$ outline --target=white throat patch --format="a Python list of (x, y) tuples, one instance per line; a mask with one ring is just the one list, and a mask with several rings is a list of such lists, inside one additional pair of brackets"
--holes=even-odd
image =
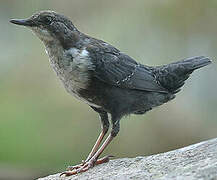
[(30, 27), (30, 28), (37, 37), (42, 41), (46, 43), (47, 42), (54, 40), (50, 33), (45, 29), (43, 29), (39, 27)]

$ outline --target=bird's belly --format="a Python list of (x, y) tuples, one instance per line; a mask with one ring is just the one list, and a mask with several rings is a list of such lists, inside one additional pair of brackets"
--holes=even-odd
[(92, 99), (92, 98), (80, 95), (80, 91), (88, 89), (90, 77), (88, 70), (92, 68), (91, 61), (90, 63), (89, 58), (85, 59), (86, 55), (82, 50), (80, 54), (79, 55), (78, 50), (74, 49), (69, 50), (69, 52), (66, 52), (61, 50), (57, 50), (53, 53), (48, 47), (47, 51), (49, 58), (51, 66), (64, 86), (67, 92), (78, 99), (92, 106), (96, 107), (100, 107), (100, 106), (94, 103)]
[(88, 85), (89, 76), (87, 71), (85, 71), (71, 62), (72, 63), (64, 64), (64, 60), (59, 58), (54, 57), (50, 57), (50, 62), (51, 66), (57, 75), (64, 85), (67, 91), (77, 91), (80, 89), (85, 89)]
[(82, 97), (79, 93), (75, 92), (71, 92), (70, 94), (79, 100), (91, 106), (98, 108), (102, 107), (101, 106), (94, 103), (91, 98), (86, 98)]
[(81, 73), (78, 79), (76, 76), (81, 72), (76, 71), (69, 73), (62, 70), (55, 65), (52, 65), (53, 68), (59, 78), (64, 86), (67, 92), (79, 100), (86, 103), (87, 104), (91, 106), (98, 107), (96, 108), (100, 107), (100, 106), (94, 103), (91, 98), (86, 98), (82, 97), (79, 91), (83, 89), (86, 89), (88, 85), (88, 79), (87, 81), (84, 77), (87, 75), (83, 75), (83, 78), (80, 77), (82, 77)]
[(82, 51), (75, 48), (71, 48), (71, 49), (66, 51), (60, 48), (46, 48), (46, 51), (49, 56), (50, 63), (52, 67), (61, 81), (62, 81), (66, 89), (70, 91), (77, 91), (81, 89), (85, 89), (88, 85), (89, 78), (89, 71), (92, 67), (92, 66), (91, 62), (87, 56), (86, 51), (87, 50), (82, 50)]

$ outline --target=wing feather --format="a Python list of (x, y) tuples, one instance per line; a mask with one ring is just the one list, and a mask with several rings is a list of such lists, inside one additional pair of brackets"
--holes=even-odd
[(96, 78), (106, 83), (122, 88), (134, 89), (138, 90), (151, 91), (167, 93), (169, 92), (159, 84), (155, 78), (154, 74), (152, 72), (153, 68), (138, 63), (130, 57), (122, 53), (118, 50), (112, 46), (108, 44), (103, 42), (103, 45), (101, 42), (101, 48), (97, 48), (93, 45), (87, 47), (88, 52), (95, 64), (95, 69), (93, 73)]

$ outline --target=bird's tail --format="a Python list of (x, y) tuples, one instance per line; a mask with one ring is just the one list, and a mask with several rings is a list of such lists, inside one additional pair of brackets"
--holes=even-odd
[(200, 56), (198, 57), (194, 57), (186, 59), (176, 62), (166, 65), (157, 67), (156, 70), (156, 77), (159, 83), (170, 92), (174, 94), (180, 91), (180, 88), (184, 85), (185, 81), (186, 80), (187, 80), (192, 72), (197, 69), (205, 66), (211, 63), (211, 61), (208, 57)]

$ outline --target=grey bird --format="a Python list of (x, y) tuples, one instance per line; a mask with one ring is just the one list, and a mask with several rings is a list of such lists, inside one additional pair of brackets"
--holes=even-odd
[[(31, 16), (30, 18), (21, 20), (16, 19), (12, 19), (11, 23), (28, 27), (35, 33), (44, 44), (52, 67), (63, 84), (68, 93), (86, 103), (95, 111), (99, 113), (102, 126), (102, 130), (93, 148), (85, 161), (78, 165), (68, 167), (67, 171), (60, 174), (68, 176), (86, 171), (95, 165), (109, 161), (110, 156), (99, 159), (99, 157), (107, 146), (119, 132), (120, 126), (120, 120), (123, 116), (133, 114), (143, 114), (153, 108), (163, 104), (175, 98), (175, 94), (180, 91), (180, 89), (184, 84), (185, 80), (189, 78), (190, 74), (195, 70), (211, 63), (210, 59), (204, 56), (194, 57), (186, 59), (166, 65), (153, 67), (141, 64), (111, 45), (103, 41), (91, 37), (79, 31), (68, 18), (53, 11), (41, 11)], [(100, 145), (109, 128), (109, 121), (108, 114), (111, 114), (111, 120), (112, 128), (110, 133), (102, 145)]]

